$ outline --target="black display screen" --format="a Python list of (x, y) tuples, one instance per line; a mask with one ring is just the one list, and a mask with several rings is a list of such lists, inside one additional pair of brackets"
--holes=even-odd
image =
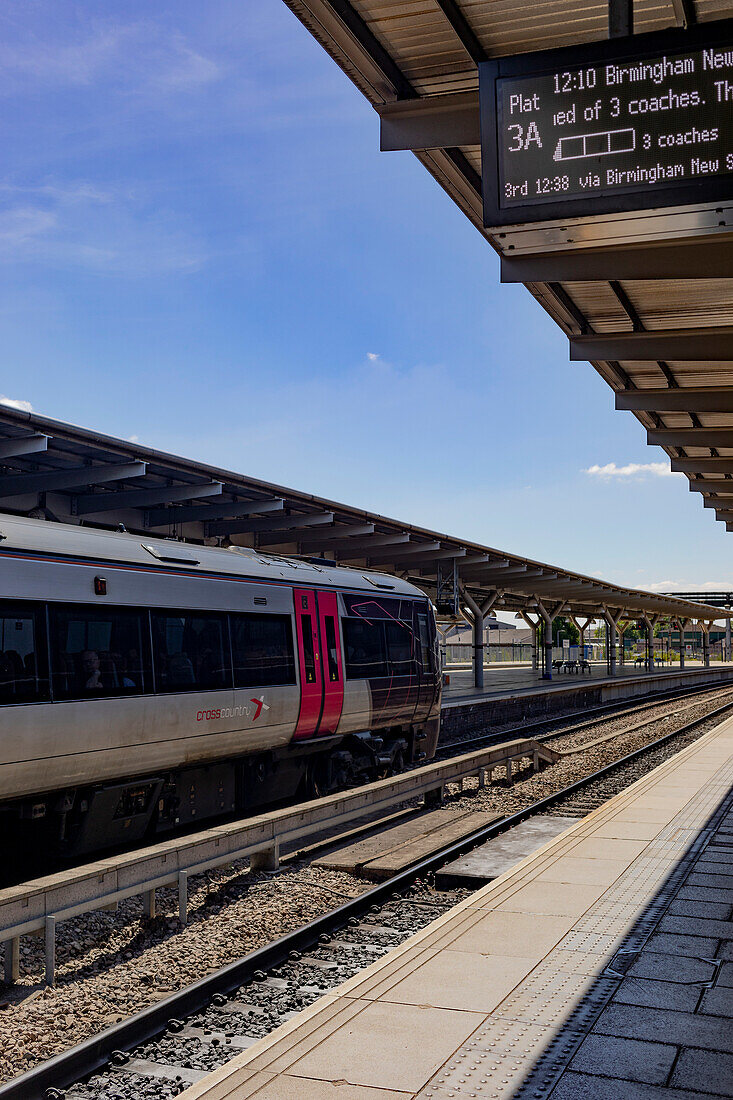
[(586, 213), (613, 212), (733, 196), (733, 20), (696, 28), (694, 32), (674, 31), (488, 62), (480, 66), (485, 225), (496, 225)]

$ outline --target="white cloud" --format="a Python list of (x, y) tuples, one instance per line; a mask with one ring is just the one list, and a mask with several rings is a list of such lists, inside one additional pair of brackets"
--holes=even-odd
[(642, 478), (646, 476), (659, 477), (684, 477), (685, 475), (671, 470), (667, 464), (659, 462), (641, 463), (629, 463), (619, 467), (614, 461), (603, 465), (595, 464), (583, 470), (586, 474), (608, 479), (613, 478)]
[(128, 437), (128, 441), (134, 443), (138, 443), (139, 441), (139, 436), (135, 434)]
[[(30, 189), (28, 201), (0, 210), (0, 264), (24, 262), (65, 269), (84, 268), (107, 274), (131, 277), (157, 276), (198, 271), (209, 257), (195, 231), (180, 225), (165, 211), (150, 210), (146, 195), (129, 190), (103, 191), (83, 181), (64, 187), (57, 187), (53, 183)], [(0, 188), (13, 194), (18, 189)]]
[(0, 394), (0, 404), (22, 411), (29, 412), (33, 412), (33, 406), (29, 401), (11, 398), (4, 395)]
[(179, 36), (173, 44), (175, 48), (171, 50), (171, 55), (167, 60), (168, 64), (154, 81), (162, 87), (171, 90), (193, 89), (219, 79), (222, 71), (221, 66), (212, 59), (204, 56), (188, 46)]
[(733, 580), (710, 580), (701, 582), (692, 580), (683, 579), (679, 580), (665, 580), (648, 584), (647, 588), (652, 591), (668, 592), (666, 591), (689, 592), (706, 591), (710, 592), (721, 591), (733, 591)]
[(49, 20), (49, 29), (45, 36), (28, 30), (0, 44), (0, 70), (3, 74), (3, 94), (31, 85), (37, 90), (41, 86), (46, 88), (92, 86), (107, 81), (137, 93), (153, 88), (176, 92), (198, 87), (220, 78), (222, 69), (218, 62), (204, 55), (187, 43), (183, 35), (168, 35), (150, 20), (123, 23), (112, 18), (98, 18), (90, 23), (63, 28)]
[(373, 362), (379, 359), (380, 357), (378, 353), (371, 352), (367, 352), (367, 358), (371, 361)]

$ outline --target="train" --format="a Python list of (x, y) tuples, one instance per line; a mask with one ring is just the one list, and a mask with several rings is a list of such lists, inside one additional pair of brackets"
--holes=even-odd
[(433, 758), (439, 734), (441, 683), (433, 607), (424, 592), (403, 578), (312, 559), (288, 558), (237, 545), (223, 548), (14, 516), (0, 516), (0, 831), (7, 841), (75, 855), (164, 835), (174, 829), (282, 803), (294, 797), (313, 798)]

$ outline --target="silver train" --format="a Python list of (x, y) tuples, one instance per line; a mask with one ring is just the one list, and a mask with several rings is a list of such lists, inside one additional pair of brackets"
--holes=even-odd
[(0, 828), (76, 854), (159, 834), (181, 825), (277, 802), (296, 795), (307, 797), (391, 772), (434, 755), (439, 730), (440, 684), (433, 609), (422, 591), (397, 577), (278, 557), (245, 548), (221, 549), (7, 516), (0, 518)]

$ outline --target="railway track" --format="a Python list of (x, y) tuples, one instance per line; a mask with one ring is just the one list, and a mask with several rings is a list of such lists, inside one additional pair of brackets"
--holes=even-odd
[(464, 852), (540, 812), (582, 817), (702, 734), (733, 707), (729, 692), (727, 701), (703, 716), (698, 716), (631, 753), (443, 849), (382, 884), (341, 905), (316, 920), (24, 1074), (0, 1088), (0, 1100), (141, 1100), (179, 1095), (191, 1082), (215, 1068), (389, 950), (454, 904), (466, 891), (436, 894), (429, 885), (432, 873)]
[[(474, 737), (453, 739), (439, 744), (435, 759), (444, 760), (456, 755), (516, 738), (533, 737), (541, 742), (569, 734), (579, 733), (611, 718), (620, 719), (661, 707), (673, 707), (677, 700), (691, 698), (700, 700), (721, 698), (732, 692), (733, 688), (723, 689), (708, 686), (691, 690), (660, 692), (645, 697), (644, 702), (629, 705), (628, 701), (606, 704), (585, 710), (582, 717), (566, 714), (486, 731)], [(22, 853), (16, 855), (16, 869), (11, 865), (0, 871), (0, 889), (19, 885), (18, 875), (22, 874), (24, 880), (83, 866), (86, 860), (37, 857)], [(199, 828), (190, 825), (166, 835), (167, 840), (196, 833)], [(353, 830), (354, 836), (367, 832), (379, 822), (368, 820)], [(102, 854), (111, 856), (135, 850), (135, 846), (121, 845)], [(320, 850), (331, 842), (326, 839), (307, 849)]]
[(732, 689), (707, 686), (691, 690), (683, 689), (655, 693), (645, 696), (644, 702), (628, 704), (628, 700), (585, 709), (582, 716), (576, 717), (569, 713), (522, 723), (518, 725), (491, 729), (472, 737), (451, 739), (439, 743), (436, 758), (440, 759), (460, 751), (483, 747), (516, 736), (531, 736), (538, 740), (545, 740), (555, 736), (561, 736), (563, 732), (577, 733), (590, 728), (609, 718), (621, 718), (661, 707), (668, 703), (672, 706), (677, 700), (690, 698), (707, 697), (711, 699), (724, 698)]

